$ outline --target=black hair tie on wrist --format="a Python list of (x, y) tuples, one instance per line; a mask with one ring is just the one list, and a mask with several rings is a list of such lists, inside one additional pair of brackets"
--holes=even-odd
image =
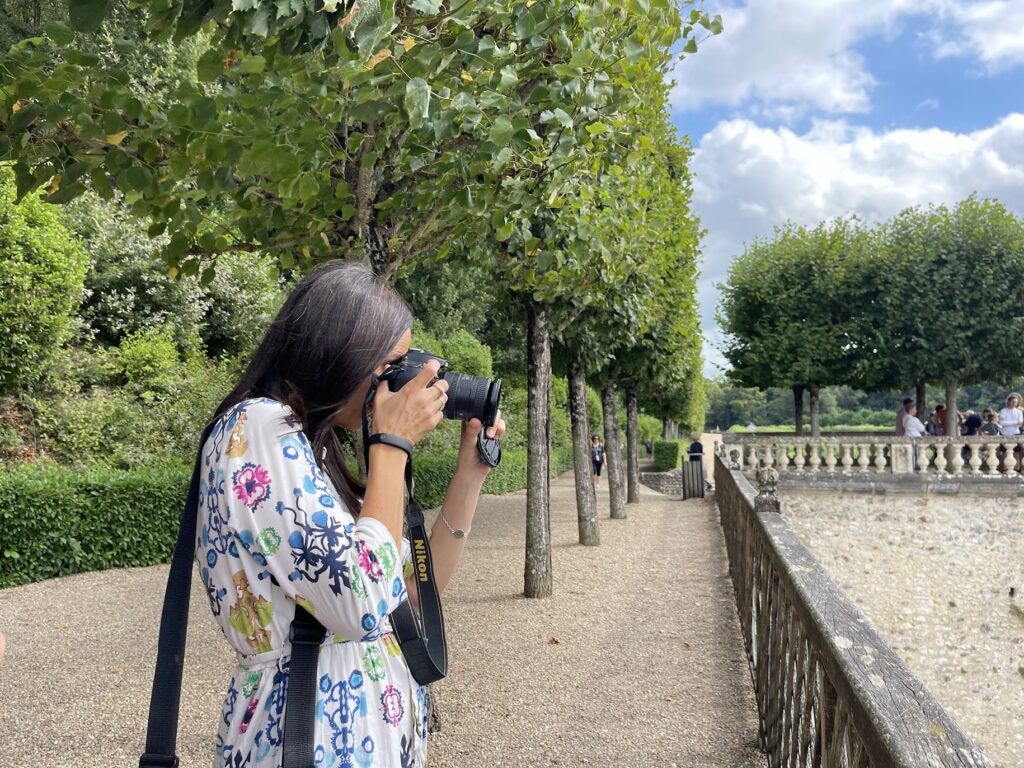
[(377, 433), (370, 436), (366, 447), (376, 444), (383, 444), (398, 448), (404, 451), (411, 461), (413, 453), (413, 445), (410, 441), (395, 435), (388, 433)]

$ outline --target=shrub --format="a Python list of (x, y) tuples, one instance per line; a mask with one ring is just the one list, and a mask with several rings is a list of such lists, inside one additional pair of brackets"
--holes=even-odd
[(104, 201), (91, 193), (67, 205), (65, 220), (82, 238), (89, 257), (89, 268), (85, 278), (86, 295), (79, 313), (88, 328), (85, 341), (96, 340), (115, 347), (127, 336), (159, 327), (167, 330), (181, 351), (192, 351), (197, 344), (199, 328), (209, 303), (195, 278), (175, 279), (168, 276), (157, 262), (158, 251), (167, 241), (166, 236), (150, 238), (138, 219), (132, 218), (121, 200)]
[(0, 528), (3, 532), (3, 542), (0, 546), (0, 588), (89, 570), (150, 565), (168, 560), (174, 548), (191, 469), (173, 461), (127, 472), (104, 468), (85, 470), (27, 465), (0, 474)]
[(114, 356), (115, 372), (127, 383), (133, 385), (141, 391), (153, 390), (164, 391), (173, 383), (180, 361), (176, 344), (168, 332), (160, 329), (151, 329), (143, 332), (135, 332), (123, 339)]
[(653, 457), (658, 470), (664, 472), (680, 467), (683, 450), (683, 445), (682, 441), (655, 441), (654, 446)]
[(41, 380), (73, 332), (72, 316), (81, 301), (86, 267), (86, 255), (70, 231), (61, 223), (56, 210), (42, 201), (38, 195), (30, 195), (15, 205), (15, 186), (11, 170), (0, 167), (0, 394), (16, 395)]
[(489, 348), (463, 329), (459, 329), (440, 340), (440, 354), (448, 360), (450, 369), (459, 372), (489, 378), (493, 378), (493, 366), (491, 352)]

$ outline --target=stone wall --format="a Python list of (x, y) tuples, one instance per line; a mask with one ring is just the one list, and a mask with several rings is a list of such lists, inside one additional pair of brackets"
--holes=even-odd
[(682, 480), (682, 473), (681, 469), (677, 469), (667, 472), (640, 472), (640, 483), (656, 491), (667, 495), (676, 496), (681, 496), (683, 491)]

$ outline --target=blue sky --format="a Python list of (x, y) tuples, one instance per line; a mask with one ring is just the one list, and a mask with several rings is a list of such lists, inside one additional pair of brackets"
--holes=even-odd
[(721, 336), (713, 317), (719, 294), (713, 284), (724, 281), (729, 263), (753, 237), (770, 235), (774, 226), (787, 220), (810, 225), (834, 216), (855, 214), (868, 221), (882, 220), (911, 205), (954, 202), (972, 193), (996, 197), (1024, 216), (1024, 0), (763, 0), (719, 2), (706, 1), (704, 10), (722, 15), (726, 31), (704, 43), (699, 53), (680, 62), (674, 71), (673, 120), (694, 143), (695, 209), (707, 229), (699, 291), (705, 336), (705, 373), (712, 375), (721, 371)]

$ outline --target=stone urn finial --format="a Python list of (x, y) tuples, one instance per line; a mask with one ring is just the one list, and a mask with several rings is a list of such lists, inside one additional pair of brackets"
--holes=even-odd
[(755, 499), (755, 512), (780, 513), (780, 503), (777, 494), (777, 488), (779, 477), (778, 471), (770, 467), (761, 467), (756, 470), (755, 477), (758, 489), (758, 493)]
[(732, 470), (740, 470), (741, 468), (740, 458), (741, 454), (740, 449), (734, 447), (729, 450), (729, 468)]

